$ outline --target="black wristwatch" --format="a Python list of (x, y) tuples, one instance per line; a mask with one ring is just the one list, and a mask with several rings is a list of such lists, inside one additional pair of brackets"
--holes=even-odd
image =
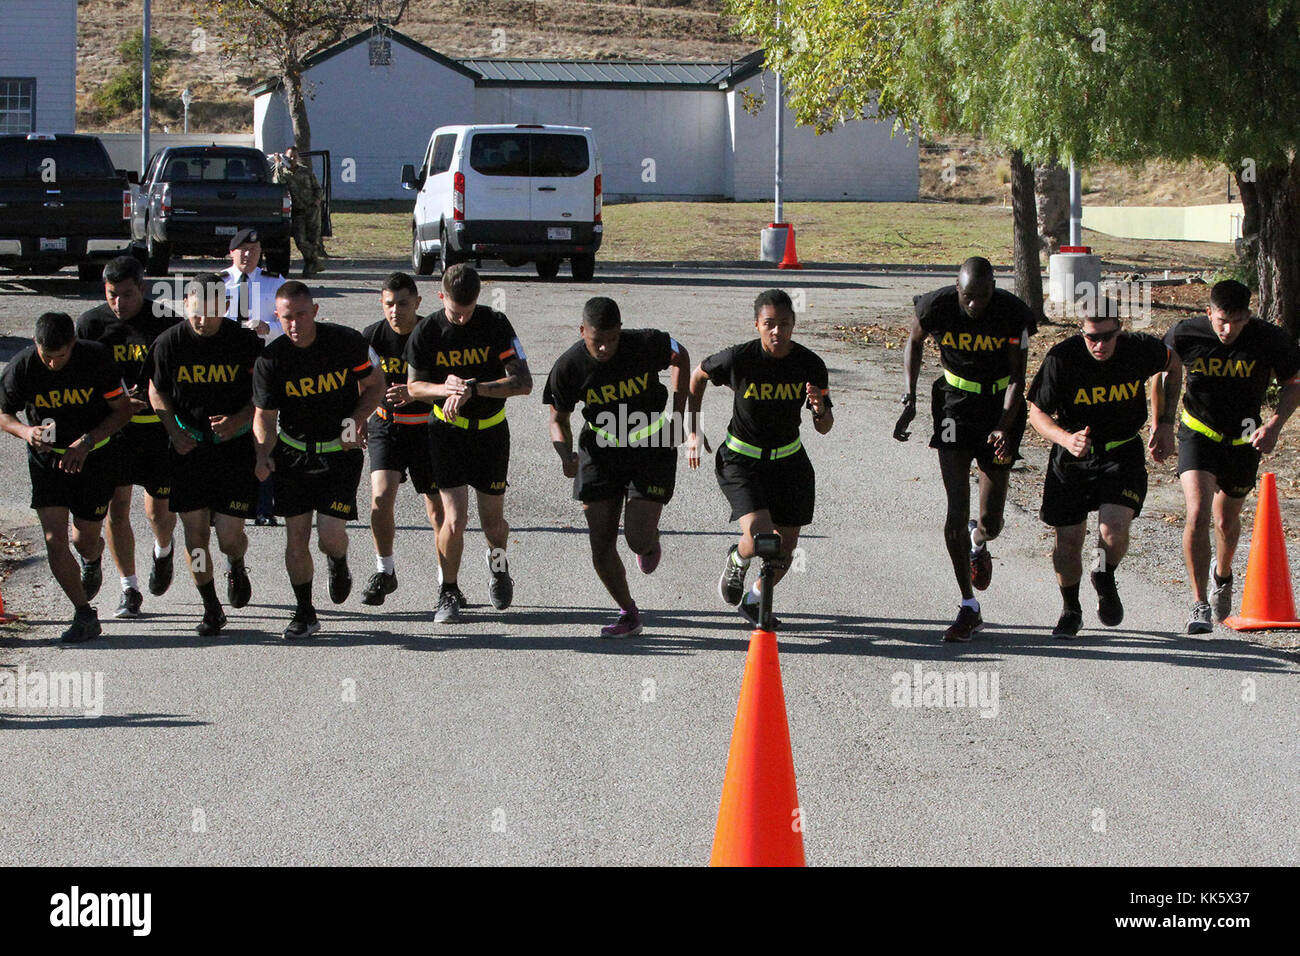
[(469, 397), (474, 399), (478, 394), (478, 384), (477, 379), (470, 379), (466, 381), (469, 391)]
[(916, 400), (915, 393), (905, 393), (900, 399), (899, 404), (903, 406), (907, 406), (914, 405)]

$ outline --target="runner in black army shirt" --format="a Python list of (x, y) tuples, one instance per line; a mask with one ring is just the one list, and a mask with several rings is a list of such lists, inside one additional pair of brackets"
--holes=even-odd
[[(933, 435), (929, 446), (937, 449), (947, 500), (945, 542), (963, 599), (956, 620), (945, 632), (946, 641), (967, 641), (984, 623), (972, 589), (986, 589), (991, 581), (992, 561), (985, 543), (1001, 533), (1010, 467), (1017, 458), (1025, 426), (1024, 380), (1029, 336), (1036, 331), (1036, 319), (1028, 307), (1011, 293), (996, 289), (992, 266), (986, 258), (974, 257), (963, 263), (956, 285), (914, 299), (916, 315), (903, 356), (906, 390), (902, 398), (903, 410), (894, 428), (894, 438), (906, 442), (915, 412), (916, 390), (925, 336), (932, 336), (939, 348), (943, 373), (932, 385)], [(970, 521), (969, 471), (972, 460), (979, 468), (979, 519)]]
[(812, 521), (815, 498), (815, 473), (798, 433), (804, 407), (812, 409), (815, 430), (824, 435), (833, 425), (826, 364), (809, 349), (791, 340), (796, 320), (792, 302), (787, 293), (772, 288), (755, 299), (755, 324), (760, 337), (707, 357), (692, 373), (689, 423), (694, 426), (687, 437), (688, 463), (693, 470), (699, 466), (698, 414), (709, 382), (730, 387), (734, 391), (732, 416), (726, 439), (716, 453), (717, 481), (732, 507), (731, 520), (741, 522), (741, 541), (730, 548), (719, 584), (719, 595), (757, 625), (762, 581), (746, 592), (745, 575), (755, 551), (754, 535), (776, 531), (782, 540), (782, 556), (775, 568), (774, 583), (785, 575), (802, 527)]
[(443, 521), (443, 507), (434, 478), (428, 428), (432, 405), (410, 400), (407, 390), (408, 369), (404, 354), (412, 331), (422, 318), (416, 313), (421, 301), (414, 278), (396, 271), (388, 277), (380, 294), (384, 318), (362, 332), (381, 362), (387, 388), (384, 400), (366, 426), (372, 496), (370, 523), (375, 546), (377, 567), (364, 590), (363, 604), (374, 606), (383, 605), (386, 596), (398, 588), (393, 553), (397, 491), (409, 472), (413, 488), (422, 498), (431, 525), (437, 534)]
[[(1194, 598), (1187, 633), (1212, 633), (1211, 613), (1220, 622), (1231, 614), (1233, 587), (1232, 563), (1241, 533), (1240, 517), (1245, 498), (1254, 486), (1261, 456), (1273, 451), (1282, 427), (1300, 402), (1300, 349), (1286, 330), (1250, 315), (1250, 289), (1233, 279), (1214, 285), (1206, 315), (1178, 322), (1167, 334), (1164, 341), (1179, 357), (1187, 376), (1179, 441), (1178, 469), (1187, 505), (1182, 548)], [(1266, 423), (1260, 413), (1266, 390), (1274, 378), (1283, 387), (1277, 410)], [(1206, 601), (1211, 552), (1209, 538), (1212, 515), (1216, 541), (1214, 579)]]
[[(1140, 513), (1148, 485), (1141, 431), (1148, 418), (1143, 384), (1148, 377), (1179, 369), (1179, 359), (1158, 339), (1147, 334), (1121, 332), (1121, 322), (1112, 316), (1085, 319), (1081, 333), (1057, 344), (1047, 353), (1028, 392), (1030, 424), (1053, 445), (1046, 474), (1040, 517), (1055, 529), (1053, 561), (1065, 606), (1052, 636), (1064, 639), (1076, 636), (1082, 621), (1078, 592), (1082, 571), (1081, 557), (1088, 513), (1098, 511), (1098, 563), (1091, 577), (1098, 596), (1097, 616), (1104, 625), (1117, 626), (1123, 619), (1123, 608), (1115, 585), (1115, 570), (1128, 548), (1130, 522)], [(1152, 409), (1157, 421), (1147, 446), (1157, 462), (1173, 453), (1172, 409), (1176, 403), (1176, 385), (1167, 386), (1165, 410)]]
[(221, 274), (209, 273), (192, 278), (185, 289), (185, 320), (159, 336), (150, 355), (150, 399), (170, 437), (171, 508), (181, 516), (190, 571), (204, 603), (204, 616), (196, 628), (200, 636), (216, 636), (227, 621), (216, 594), (210, 549), (211, 525), (215, 525), (219, 549), (228, 558), (227, 595), (231, 607), (243, 608), (251, 598), (251, 584), (243, 561), (249, 544), (243, 527), (256, 502), (258, 486), (254, 473), (256, 455), (251, 431), (253, 369), (263, 346), (257, 333), (227, 320), (225, 283)]
[[(129, 420), (132, 408), (119, 370), (106, 346), (76, 339), (72, 318), (64, 313), (44, 313), (36, 322), (34, 345), (16, 354), (0, 379), (0, 428), (28, 443), (28, 463), (32, 490), (31, 507), (36, 511), (43, 530), (50, 569), (75, 608), (72, 624), (62, 635), (63, 641), (78, 642), (97, 637), (102, 630), (95, 610), (90, 604), (102, 581), (99, 571), (104, 544), (100, 531), (115, 485), (114, 462), (103, 446)], [(73, 520), (72, 544), (83, 561), (80, 573), (69, 546), (68, 522), (70, 512)], [(15, 417), (20, 410), (25, 412), (26, 426)]]
[[(543, 402), (551, 407), (549, 431), (566, 476), (574, 479), (574, 497), (583, 503), (595, 571), (620, 609), (618, 621), (601, 629), (602, 638), (630, 637), (641, 632), (642, 618), (628, 588), (625, 569), (617, 549), (619, 524), (626, 499), (625, 538), (643, 574), (653, 573), (662, 556), (658, 525), (663, 508), (673, 495), (682, 416), (688, 396), (689, 354), (670, 334), (655, 330), (622, 330), (619, 308), (611, 298), (598, 297), (587, 300), (579, 333), (583, 337), (556, 360), (544, 389)], [(569, 416), (581, 402), (584, 422), (575, 454)], [(672, 368), (673, 414), (664, 414), (668, 393), (659, 379), (659, 371)]]
[(309, 548), (313, 511), (317, 513), (318, 544), (329, 563), (329, 594), (334, 604), (342, 603), (350, 593), (352, 578), (347, 566), (346, 521), (356, 516), (356, 492), (365, 458), (362, 451), (364, 422), (384, 397), (384, 379), (363, 336), (352, 328), (315, 321), (318, 310), (306, 285), (293, 279), (277, 290), (277, 315), (285, 333), (268, 346), (257, 361), (254, 376), (254, 432), (257, 444), (256, 474), (259, 482), (273, 472), (276, 513), (286, 518), (286, 564), (298, 607), (284, 634), (286, 639), (309, 637), (320, 629), (311, 596), (314, 568)]
[(510, 446), (509, 426), (505, 418), (505, 399), (531, 392), (532, 380), (523, 349), (506, 315), (476, 303), (482, 286), (476, 270), (462, 263), (445, 271), (439, 296), (444, 307), (420, 323), (410, 337), (406, 354), (409, 397), (434, 404), (428, 428), (435, 480), (445, 514), (437, 539), (442, 578), (435, 623), (456, 623), (466, 602), (458, 583), (468, 511), (468, 485), (475, 488), (481, 528), (489, 544), (490, 599), (498, 611), (509, 607), (514, 597), (506, 554), (509, 526), (503, 515)]
[(134, 409), (132, 419), (109, 448), (117, 469), (117, 486), (109, 511), (106, 530), (109, 548), (121, 576), (122, 596), (115, 617), (135, 617), (143, 604), (136, 577), (135, 542), (130, 516), (134, 484), (142, 487), (145, 494), (145, 514), (154, 536), (149, 590), (155, 597), (166, 592), (172, 580), (174, 554), (172, 548), (175, 514), (166, 506), (172, 480), (168, 470), (167, 435), (148, 401), (148, 378), (144, 369), (147, 352), (159, 334), (177, 323), (179, 317), (167, 307), (145, 295), (143, 268), (132, 256), (122, 256), (110, 261), (103, 271), (105, 303), (80, 315), (76, 327), (78, 337), (108, 345), (123, 374)]

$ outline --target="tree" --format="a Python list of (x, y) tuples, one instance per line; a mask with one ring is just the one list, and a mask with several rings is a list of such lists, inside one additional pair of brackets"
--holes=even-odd
[(199, 27), (218, 38), (224, 56), (260, 66), (270, 59), (283, 86), (291, 118), (296, 146), (302, 152), (311, 149), (311, 131), (303, 82), (304, 62), (313, 51), (338, 42), (360, 27), (376, 23), (397, 25), (411, 0), (214, 0), (194, 7), (194, 19)]
[[(117, 52), (123, 64), (95, 94), (94, 99), (98, 107), (111, 116), (121, 115), (142, 108), (142, 78), (143, 40), (140, 33), (134, 33), (119, 44)], [(156, 102), (160, 97), (162, 84), (176, 53), (160, 39), (153, 37), (150, 44), (151, 56), (151, 75), (150, 90), (151, 96)]]

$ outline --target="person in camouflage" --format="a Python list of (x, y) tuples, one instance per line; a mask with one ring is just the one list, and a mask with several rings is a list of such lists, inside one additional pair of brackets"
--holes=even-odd
[(318, 274), (324, 270), (319, 261), (324, 252), (321, 237), (321, 207), (324, 193), (309, 164), (301, 162), (296, 147), (290, 147), (283, 153), (283, 162), (276, 163), (276, 181), (288, 185), (292, 202), (292, 227), (294, 239), (303, 258), (302, 276), (306, 278)]

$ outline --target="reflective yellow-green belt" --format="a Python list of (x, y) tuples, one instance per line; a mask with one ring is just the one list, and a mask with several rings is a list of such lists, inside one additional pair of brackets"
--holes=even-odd
[(505, 420), (506, 416), (504, 407), (495, 414), (487, 418), (481, 419), (471, 419), (458, 415), (453, 419), (448, 418), (440, 405), (434, 405), (433, 410), (434, 416), (444, 422), (460, 428), (483, 430), (494, 426)]
[[(1222, 443), (1228, 440), (1224, 435), (1193, 416), (1185, 408), (1182, 412), (1181, 420), (1186, 426), (1216, 442)], [(1235, 446), (1247, 444), (1251, 439), (1244, 437), (1230, 439), (1231, 444)]]
[(994, 394), (1007, 388), (1010, 381), (1010, 376), (1003, 377), (990, 384), (981, 383), (961, 377), (945, 368), (943, 372), (947, 383), (958, 389), (975, 394), (989, 393)]
[(624, 445), (636, 445), (660, 431), (670, 418), (665, 412), (656, 421), (642, 428), (628, 434), (626, 443), (620, 442), (617, 436), (597, 426), (590, 421), (586, 422), (586, 426), (607, 442), (616, 447)]
[(156, 413), (142, 413), (133, 415), (129, 422), (137, 424), (158, 424), (162, 421)]
[(760, 460), (778, 460), (792, 455), (801, 450), (802, 446), (801, 438), (797, 438), (791, 443), (775, 448), (766, 449), (744, 442), (728, 431), (725, 445), (731, 450), (741, 455)]
[(178, 415), (174, 415), (177, 426), (188, 436), (197, 442), (210, 441), (214, 444), (233, 440), (246, 434), (251, 430), (251, 422), (246, 424), (239, 429), (228, 439), (220, 439), (215, 432), (206, 433), (185, 423)]
[[(111, 440), (112, 436), (109, 436), (96, 443), (90, 450), (93, 451), (100, 449)], [(59, 455), (62, 455), (66, 453), (68, 449), (55, 447), (50, 449), (55, 453)]]
[(335, 452), (344, 450), (339, 439), (326, 442), (320, 442), (306, 443), (292, 438), (282, 431), (278, 433), (280, 441), (289, 447), (299, 451), (311, 451), (317, 453)]
[(1136, 432), (1135, 434), (1119, 440), (1108, 442), (1103, 445), (1103, 451), (1108, 452), (1129, 442), (1139, 437), (1139, 436)]

